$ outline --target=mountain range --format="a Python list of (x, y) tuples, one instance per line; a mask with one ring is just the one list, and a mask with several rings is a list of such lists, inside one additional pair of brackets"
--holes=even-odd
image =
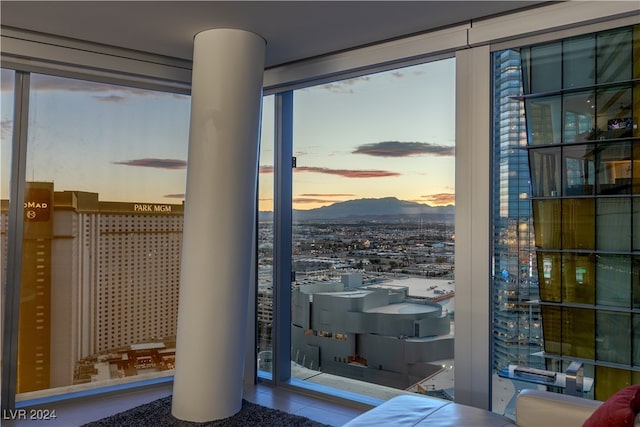
[[(385, 217), (400, 217), (417, 216), (434, 221), (453, 221), (455, 209), (453, 205), (435, 207), (419, 203), (400, 200), (394, 197), (384, 198), (367, 198), (338, 202), (328, 206), (307, 210), (292, 210), (293, 220), (301, 221), (316, 220), (363, 219), (381, 219)], [(266, 220), (272, 219), (272, 212), (260, 212), (260, 220)]]

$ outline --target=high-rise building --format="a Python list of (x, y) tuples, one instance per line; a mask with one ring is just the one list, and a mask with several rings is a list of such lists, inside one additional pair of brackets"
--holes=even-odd
[[(180, 256), (184, 205), (168, 204), (109, 202), (99, 201), (97, 193), (77, 191), (54, 192), (53, 183), (31, 183), (26, 186), (21, 291), (18, 393), (72, 384), (76, 362), (87, 356), (152, 340), (176, 335)], [(6, 219), (6, 209), (2, 213)]]
[(594, 377), (594, 398), (603, 400), (627, 385), (640, 382), (640, 213), (640, 84), (640, 24), (521, 48), (532, 191), (532, 198), (544, 342), (544, 356), (548, 369), (562, 371), (570, 361), (582, 361), (586, 375)]
[(51, 323), (52, 307), (51, 301), (52, 291), (52, 283), (53, 225), (54, 221), (53, 208), (53, 183), (31, 183), (26, 189), (24, 209), (23, 252), (21, 274), (21, 312), (19, 324), (18, 367), (17, 387), (19, 391), (24, 392), (48, 388), (50, 384), (52, 349), (52, 327)]
[(541, 350), (542, 342), (539, 306), (531, 302), (538, 299), (537, 271), (535, 267), (533, 226), (531, 212), (530, 190), (524, 114), (522, 101), (517, 98), (522, 93), (520, 54), (515, 50), (510, 49), (494, 53), (493, 58), (494, 81), (493, 94), (495, 112), (494, 117), (493, 220), (494, 239), (493, 298), (494, 368), (500, 369), (511, 364), (520, 364), (543, 367), (543, 359), (533, 355)]

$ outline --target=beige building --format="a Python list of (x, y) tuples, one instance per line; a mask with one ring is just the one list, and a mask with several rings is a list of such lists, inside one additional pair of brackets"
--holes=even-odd
[[(183, 218), (183, 205), (169, 204), (99, 202), (97, 193), (74, 191), (54, 192), (53, 183), (29, 183), (25, 201), (25, 226), (23, 254), (18, 382), (18, 393), (72, 384), (76, 362), (90, 355), (176, 334), (180, 254)], [(6, 202), (2, 211), (2, 232), (6, 233)], [(6, 248), (2, 247), (3, 271), (6, 267)]]

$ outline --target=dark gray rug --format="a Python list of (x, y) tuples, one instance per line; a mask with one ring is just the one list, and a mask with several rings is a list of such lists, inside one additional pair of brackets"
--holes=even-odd
[(243, 399), (241, 411), (229, 418), (206, 423), (196, 423), (179, 420), (171, 416), (171, 395), (100, 420), (86, 424), (83, 427), (194, 427), (214, 426), (219, 427), (246, 426), (303, 427), (328, 427), (328, 425), (316, 422), (304, 417), (290, 414), (282, 411), (264, 407), (247, 401)]

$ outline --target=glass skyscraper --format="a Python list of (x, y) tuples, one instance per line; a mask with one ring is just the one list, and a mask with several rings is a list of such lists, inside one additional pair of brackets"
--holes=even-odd
[(526, 116), (535, 240), (544, 343), (544, 359), (548, 370), (563, 371), (572, 360), (584, 363), (585, 375), (594, 377), (594, 399), (603, 400), (627, 385), (640, 382), (640, 131), (638, 127), (640, 112), (640, 26), (636, 25), (522, 48), (523, 94)]
[(537, 273), (535, 265), (533, 229), (532, 224), (529, 176), (523, 103), (518, 99), (522, 91), (520, 55), (518, 51), (510, 49), (493, 53), (494, 84), (493, 88), (494, 110), (493, 142), (494, 146), (493, 191), (493, 231), (494, 235), (493, 298), (494, 368), (498, 370), (510, 364), (543, 367), (543, 358), (532, 356), (541, 350), (541, 327), (539, 305), (532, 303), (538, 299)]

